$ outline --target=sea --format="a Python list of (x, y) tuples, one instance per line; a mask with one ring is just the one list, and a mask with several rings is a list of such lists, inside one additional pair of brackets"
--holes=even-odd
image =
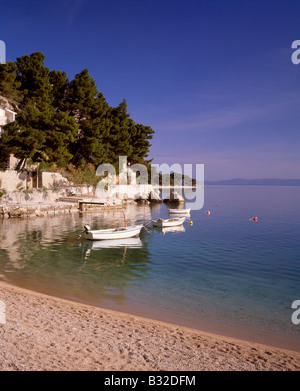
[[(129, 204), (124, 208), (128, 225), (139, 223), (145, 224), (140, 237), (121, 242), (117, 241), (86, 241), (80, 236), (86, 223), (94, 229), (124, 226), (124, 218), (121, 212), (72, 213), (32, 219), (0, 219), (0, 280), (27, 289), (79, 302), (227, 336), (284, 348), (300, 351), (300, 315), (299, 311), (300, 285), (300, 186), (261, 186), (211, 185), (204, 188), (204, 203), (201, 209), (192, 210), (181, 227), (165, 229), (152, 227), (151, 220), (161, 218), (169, 218), (168, 210), (170, 206), (164, 203), (144, 204)], [(189, 201), (200, 190), (184, 189), (183, 194)]]

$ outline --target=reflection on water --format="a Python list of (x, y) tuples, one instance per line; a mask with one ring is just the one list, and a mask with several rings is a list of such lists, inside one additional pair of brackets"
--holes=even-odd
[[(108, 300), (112, 300), (119, 304), (126, 300), (125, 287), (131, 284), (139, 284), (141, 280), (147, 278), (147, 271), (149, 267), (149, 258), (147, 240), (147, 234), (138, 238), (133, 238), (120, 240), (91, 242), (78, 240), (78, 235), (82, 230), (83, 225), (88, 224), (96, 228), (119, 227), (122, 223), (122, 216), (116, 212), (96, 214), (87, 214), (81, 218), (78, 214), (71, 214), (39, 219), (14, 220), (0, 219), (1, 230), (0, 235), (1, 247), (0, 254), (1, 278), (7, 281), (23, 287), (67, 298), (74, 298), (80, 301), (100, 304)], [(130, 224), (148, 222), (150, 210), (148, 205), (135, 209), (128, 206), (126, 212), (127, 220)]]
[(186, 231), (186, 228), (182, 225), (178, 226), (170, 227), (159, 227), (153, 226), (153, 230), (154, 230), (164, 235), (164, 234), (168, 233), (172, 233), (181, 232), (181, 233)]
[[(125, 263), (127, 251), (128, 248), (142, 248), (143, 243), (139, 237), (137, 238), (118, 239), (112, 240), (86, 241), (79, 244), (79, 246), (83, 249), (84, 253), (83, 257), (84, 257), (85, 261), (93, 255), (93, 251), (102, 249), (102, 256), (104, 256), (104, 249), (123, 249), (122, 262)], [(107, 254), (111, 255), (111, 251), (107, 252)]]
[(139, 237), (133, 237), (131, 238), (120, 239), (108, 240), (90, 241), (86, 241), (80, 245), (82, 246), (89, 250), (95, 250), (105, 248), (141, 248), (143, 243)]

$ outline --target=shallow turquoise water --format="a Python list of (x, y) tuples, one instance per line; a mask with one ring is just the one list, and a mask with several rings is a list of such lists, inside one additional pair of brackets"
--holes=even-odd
[[(80, 241), (76, 238), (86, 223), (95, 228), (122, 225), (122, 215), (117, 212), (102, 214), (91, 213), (80, 217), (77, 213), (53, 217), (23, 220), (0, 220), (0, 279), (27, 288), (78, 301), (216, 332), (300, 350), (300, 325), (294, 325), (291, 320), (293, 300), (300, 300), (300, 245), (299, 241), (300, 223), (300, 187), (228, 186), (210, 186), (205, 189), (205, 208), (191, 213), (192, 226), (186, 221), (182, 231), (164, 233), (157, 229), (142, 233), (141, 240), (116, 247), (105, 247), (105, 243)], [(150, 222), (151, 218), (168, 217), (166, 204), (152, 205), (127, 205), (126, 212), (128, 223)], [(258, 217), (257, 223), (249, 219), (254, 216)]]

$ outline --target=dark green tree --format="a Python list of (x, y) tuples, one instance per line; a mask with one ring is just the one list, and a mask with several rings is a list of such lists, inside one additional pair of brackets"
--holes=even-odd
[(72, 159), (72, 146), (75, 142), (78, 130), (78, 126), (75, 120), (66, 113), (47, 111), (40, 112), (34, 105), (27, 104), (24, 110), (16, 116), (16, 121), (8, 124), (4, 128), (4, 130), (0, 144), (6, 157), (10, 153), (14, 154), (17, 158), (21, 160), (20, 167), (25, 163), (28, 158), (35, 162), (42, 162), (55, 163), (61, 166), (67, 166), (68, 162)]
[(16, 64), (17, 66), (17, 81), (21, 83), (20, 90), (24, 93), (24, 98), (22, 104), (22, 110), (28, 104), (33, 104), (38, 110), (43, 111), (47, 110), (52, 103), (52, 97), (51, 93), (52, 87), (50, 81), (49, 69), (43, 65), (45, 57), (41, 52), (35, 52), (30, 55), (25, 55), (21, 57), (17, 58)]
[(55, 163), (61, 167), (66, 167), (73, 157), (73, 146), (76, 140), (78, 131), (78, 126), (74, 118), (70, 117), (67, 113), (59, 112), (54, 112), (50, 113), (43, 113), (40, 124), (39, 123), (40, 128), (44, 134), (45, 140), (43, 145), (44, 159), (49, 163)]
[(49, 75), (50, 83), (52, 88), (51, 92), (52, 100), (52, 104), (56, 112), (57, 111), (66, 111), (66, 97), (69, 84), (69, 80), (68, 80), (66, 72), (56, 71), (58, 70), (54, 70), (49, 73)]
[(16, 108), (19, 103), (23, 100), (23, 94), (19, 89), (21, 86), (21, 82), (17, 80), (17, 67), (16, 63), (12, 62), (8, 62), (4, 64), (0, 64), (0, 95), (8, 99), (9, 102)]
[(153, 138), (154, 130), (149, 126), (145, 126), (140, 124), (136, 124), (132, 122), (130, 129), (130, 141), (132, 148), (132, 154), (130, 158), (131, 163), (145, 163), (149, 164), (152, 160), (147, 160), (151, 145), (149, 141)]
[(73, 162), (82, 166), (87, 163), (90, 163), (96, 166), (100, 165), (101, 163), (110, 161), (110, 146), (108, 140), (111, 126), (110, 119), (108, 115), (109, 110), (109, 106), (101, 92), (95, 99), (89, 113), (90, 119), (82, 120), (80, 124), (80, 137), (78, 137), (76, 145), (76, 154), (74, 157)]
[(119, 156), (126, 156), (128, 157), (132, 155), (132, 147), (130, 143), (130, 114), (128, 111), (126, 98), (124, 98), (122, 102), (115, 108), (110, 108), (110, 118), (112, 126), (111, 127), (108, 139), (108, 143), (110, 148), (110, 155), (112, 163), (118, 163)]
[(0, 94), (11, 102), (18, 112), (15, 122), (4, 126), (4, 132), (0, 140), (0, 164), (12, 153), (23, 162), (30, 159), (34, 162), (56, 163), (57, 166), (66, 167), (71, 163), (72, 167), (79, 168), (84, 172), (85, 167), (96, 167), (103, 163), (113, 163), (118, 169), (119, 155), (128, 156), (128, 163), (145, 163), (149, 165), (152, 160), (147, 160), (152, 139), (154, 132), (150, 127), (135, 123), (128, 111), (127, 103), (125, 98), (117, 107), (110, 107), (102, 93), (97, 91), (97, 85), (86, 69), (77, 74), (70, 83), (65, 72), (55, 70), (51, 71), (44, 65), (45, 56), (39, 52), (17, 58), (15, 63), (0, 64)]
[(29, 158), (35, 161), (39, 161), (45, 158), (43, 147), (45, 140), (45, 133), (40, 129), (41, 125), (41, 113), (33, 105), (27, 104), (25, 109), (16, 116), (16, 121), (5, 125), (0, 142), (1, 147), (6, 155), (9, 154), (14, 154), (16, 158), (20, 159), (20, 167)]
[(97, 88), (95, 81), (91, 78), (87, 69), (85, 69), (75, 76), (74, 80), (71, 81), (67, 90), (66, 97), (66, 107), (70, 115), (76, 118), (76, 119), (80, 124), (82, 120), (90, 119), (90, 115), (94, 104), (94, 101), (98, 93)]

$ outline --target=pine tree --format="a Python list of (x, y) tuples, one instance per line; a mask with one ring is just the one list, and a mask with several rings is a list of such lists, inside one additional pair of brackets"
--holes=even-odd
[(110, 119), (112, 124), (108, 140), (110, 145), (111, 153), (111, 158), (113, 162), (118, 163), (119, 156), (131, 156), (132, 152), (132, 147), (130, 143), (130, 113), (128, 113), (127, 102), (125, 97), (123, 100), (117, 107), (110, 110)]
[[(95, 105), (95, 100), (98, 93), (95, 81), (90, 77), (87, 69), (85, 69), (75, 76), (75, 78), (69, 84), (66, 95), (65, 106), (70, 116), (74, 117), (79, 126), (79, 128), (76, 142), (74, 144), (72, 164), (84, 166), (88, 161), (93, 160), (91, 154), (95, 148), (92, 138), (93, 129), (92, 120), (92, 112)], [(91, 144), (90, 148), (87, 147)]]
[(130, 163), (144, 163), (149, 164), (152, 160), (146, 160), (151, 145), (149, 141), (153, 138), (154, 131), (150, 127), (135, 123), (128, 111), (126, 98), (116, 107), (110, 107), (102, 93), (97, 91), (97, 85), (86, 69), (77, 74), (70, 83), (65, 72), (54, 70), (50, 72), (44, 64), (45, 57), (42, 53), (36, 52), (29, 55), (20, 56), (15, 63), (0, 64), (0, 94), (15, 103), (15, 107), (18, 112), (15, 122), (5, 125), (3, 134), (0, 140), (1, 163), (12, 153), (23, 162), (30, 158), (35, 162), (39, 161), (53, 163), (61, 167), (71, 167), (70, 163), (84, 171), (86, 167), (95, 167), (103, 163), (113, 163), (118, 169), (119, 156), (127, 156)]
[(83, 120), (89, 119), (92, 108), (96, 97), (98, 92), (96, 84), (94, 80), (90, 77), (87, 69), (85, 69), (75, 76), (74, 80), (71, 81), (68, 88), (66, 96), (66, 106), (71, 116), (74, 116), (79, 123)]
[(4, 127), (3, 139), (0, 144), (5, 145), (4, 151), (8, 150), (23, 162), (30, 158), (34, 162), (39, 162), (44, 161), (50, 163), (55, 163), (60, 166), (67, 166), (68, 162), (72, 159), (72, 145), (75, 141), (78, 130), (78, 126), (75, 120), (66, 113), (59, 113), (48, 111), (41, 112), (33, 105), (27, 104), (23, 112), (18, 114), (15, 122), (10, 123)]
[(81, 154), (88, 163), (92, 163), (96, 166), (108, 161), (110, 157), (110, 146), (108, 141), (111, 125), (109, 114), (109, 106), (102, 93), (98, 93), (98, 97), (94, 99), (94, 103), (90, 113), (91, 119), (85, 122), (84, 127), (84, 136), (81, 140), (80, 144), (81, 150)]
[(0, 95), (8, 99), (9, 102), (16, 108), (19, 103), (23, 100), (23, 94), (19, 89), (21, 86), (21, 82), (18, 81), (16, 71), (17, 71), (17, 67), (16, 63), (12, 62), (8, 62), (4, 64), (0, 64)]
[(17, 58), (16, 64), (17, 66), (17, 81), (21, 83), (20, 90), (24, 93), (24, 97), (21, 108), (24, 109), (27, 104), (33, 104), (38, 109), (42, 111), (47, 110), (52, 103), (52, 99), (51, 92), (52, 88), (50, 82), (49, 69), (43, 65), (45, 57), (41, 52), (35, 52), (30, 55), (25, 55), (21, 57)]
[(40, 130), (41, 124), (41, 112), (32, 104), (27, 104), (25, 109), (16, 116), (16, 121), (8, 124), (4, 126), (4, 131), (1, 138), (1, 146), (7, 153), (14, 154), (16, 158), (21, 159), (21, 164), (29, 158), (35, 161), (43, 160), (44, 156), (43, 147), (45, 140), (45, 136), (44, 132)]
[(132, 147), (133, 152), (130, 158), (131, 163), (145, 163), (149, 164), (152, 160), (144, 160), (147, 158), (151, 145), (149, 140), (153, 138), (154, 131), (151, 127), (138, 124), (132, 123), (130, 128), (131, 130), (130, 134), (131, 134), (130, 142)]
[(68, 163), (73, 157), (72, 148), (77, 136), (78, 130), (78, 126), (74, 118), (70, 117), (67, 113), (59, 112), (53, 112), (42, 115), (43, 117), (40, 126), (45, 136), (45, 141), (43, 147), (43, 149), (47, 163), (56, 163), (60, 167), (67, 167)]
[(68, 80), (66, 72), (56, 71), (58, 70), (54, 70), (49, 73), (49, 78), (52, 89), (51, 92), (52, 100), (52, 104), (54, 107), (56, 112), (57, 111), (66, 111), (66, 96), (69, 84), (69, 80)]

